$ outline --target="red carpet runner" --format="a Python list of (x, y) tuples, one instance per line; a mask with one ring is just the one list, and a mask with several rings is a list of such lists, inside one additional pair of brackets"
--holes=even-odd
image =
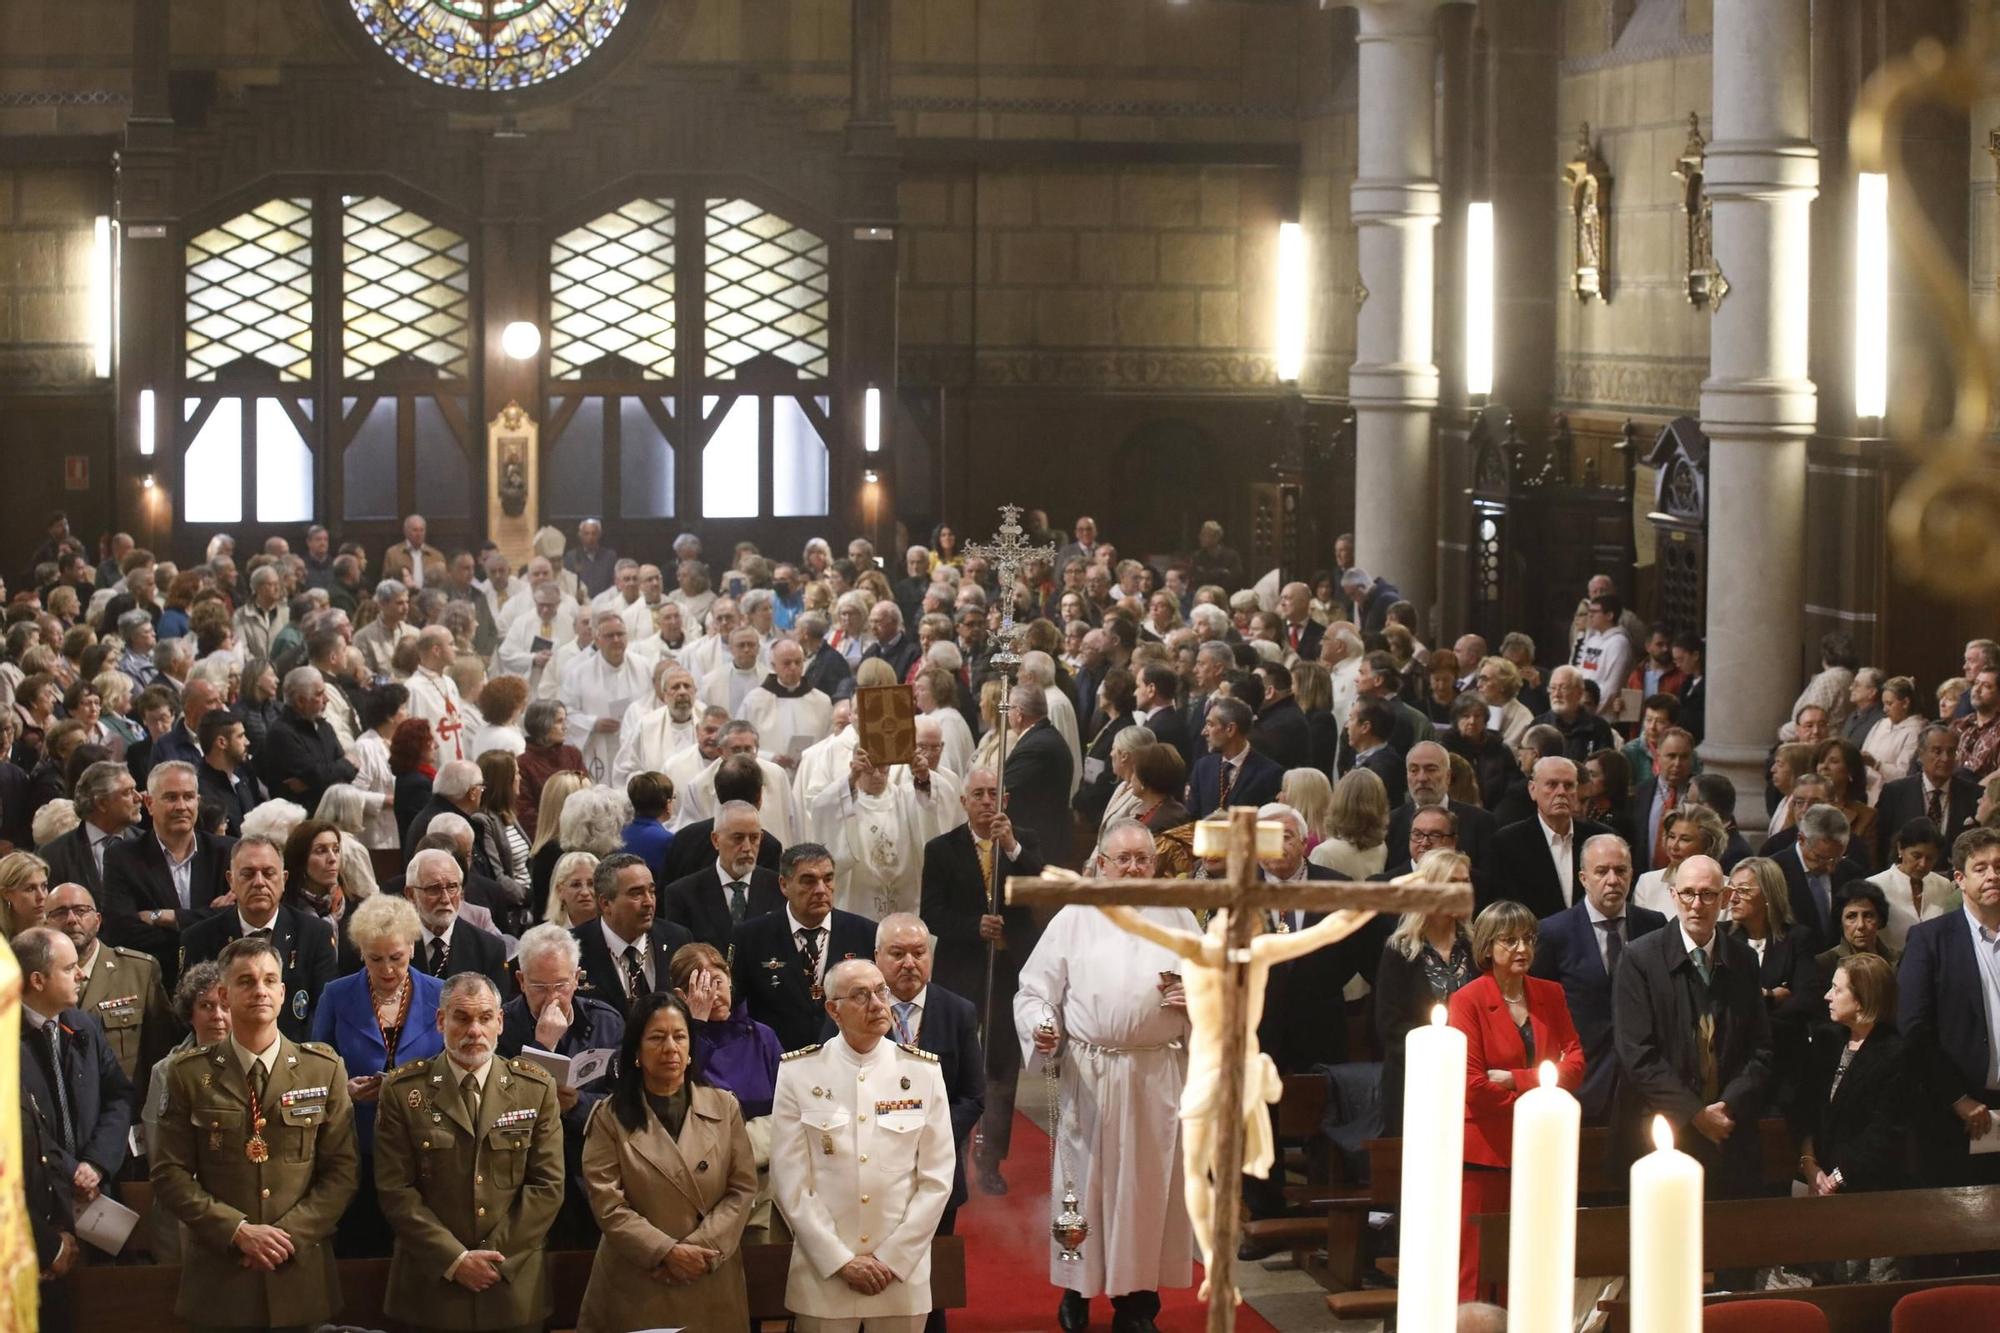
[[(968, 1309), (950, 1313), (952, 1333), (1042, 1333), (1056, 1328), (1056, 1309), (1061, 1292), (1048, 1282), (1050, 1209), (1047, 1192), (1050, 1150), (1048, 1137), (1024, 1117), (1016, 1113), (1010, 1155), (1002, 1169), (1011, 1190), (999, 1199), (982, 1193), (974, 1180), (968, 1202), (957, 1214), (956, 1231), (966, 1238)], [(1161, 1292), (1162, 1309), (1157, 1322), (1163, 1333), (1199, 1333), (1205, 1326), (1205, 1310), (1192, 1287)], [(1235, 1326), (1244, 1333), (1276, 1333), (1247, 1303), (1239, 1307)], [(1092, 1300), (1092, 1330), (1109, 1331), (1112, 1315), (1109, 1299), (1101, 1296)]]

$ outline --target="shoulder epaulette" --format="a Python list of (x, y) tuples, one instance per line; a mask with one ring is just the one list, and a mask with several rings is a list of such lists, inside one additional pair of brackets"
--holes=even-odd
[(399, 1065), (384, 1076), (385, 1082), (397, 1080), (422, 1071), (428, 1066), (428, 1060), (414, 1060)]
[(939, 1063), (939, 1056), (934, 1053), (909, 1043), (898, 1043), (899, 1049), (911, 1055), (933, 1063)]
[(506, 1062), (515, 1073), (544, 1082), (554, 1084), (553, 1076), (543, 1067), (525, 1059), (516, 1058)]
[(329, 1045), (325, 1043), (308, 1041), (297, 1044), (299, 1050), (330, 1060), (335, 1060), (339, 1058), (337, 1052)]
[(193, 1047), (175, 1054), (174, 1059), (174, 1065), (197, 1059), (206, 1059), (215, 1048), (215, 1044)]
[(781, 1055), (781, 1063), (789, 1061), (815, 1053), (821, 1049), (821, 1045), (817, 1043), (786, 1052)]
[(151, 955), (141, 951), (121, 946), (112, 946), (112, 951), (116, 954), (135, 963), (141, 963), (150, 964), (157, 967), (157, 960)]

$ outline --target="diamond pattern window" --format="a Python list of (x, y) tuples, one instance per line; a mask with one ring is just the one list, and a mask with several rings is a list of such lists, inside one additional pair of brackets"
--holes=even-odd
[(312, 375), (313, 338), (312, 203), (306, 198), (275, 198), (193, 237), (185, 248), (185, 377), (191, 381), (208, 381), (249, 369), (259, 378), (306, 382)]
[(468, 281), (469, 247), (465, 237), (379, 195), (346, 197), (342, 217), (343, 269), (343, 321), (342, 374), (348, 380), (375, 379), (387, 364), (403, 359), (429, 364), (442, 377), (461, 379), (468, 377), (469, 316)]
[(550, 267), (551, 320), (550, 365), (554, 379), (585, 378), (587, 367), (613, 356), (637, 366), (648, 380), (670, 380), (675, 374), (675, 221), (673, 200), (640, 198), (558, 237), (551, 246)]
[(706, 201), (704, 319), (706, 328), (704, 374), (712, 379), (733, 380), (739, 367), (759, 356), (773, 356), (794, 366), (803, 379), (822, 379), (828, 375), (828, 248), (823, 238), (747, 200), (711, 198)]
[(368, 35), (406, 70), (441, 86), (477, 92), (507, 92), (546, 82), (575, 67), (604, 44), (625, 14), (629, 0), (350, 0), (354, 13)]

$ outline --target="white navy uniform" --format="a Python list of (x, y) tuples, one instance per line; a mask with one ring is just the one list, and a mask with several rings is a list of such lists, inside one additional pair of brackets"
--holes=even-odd
[[(838, 1034), (827, 1043), (787, 1053), (781, 1063), (774, 1095), (771, 1164), (771, 1193), (794, 1233), (786, 1303), (802, 1333), (917, 1333), (931, 1308), (930, 1247), (951, 1191), (955, 1158), (947, 1089), (935, 1055), (885, 1039), (863, 1055)], [(850, 1259), (870, 1253), (900, 1278), (872, 1297), (855, 1291), (837, 1274)]]

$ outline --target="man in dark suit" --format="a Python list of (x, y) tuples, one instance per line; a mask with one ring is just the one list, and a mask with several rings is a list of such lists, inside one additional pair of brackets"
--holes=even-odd
[(201, 798), (214, 800), (225, 812), (227, 834), (233, 838), (241, 835), (242, 818), (271, 797), (249, 763), (249, 745), (241, 719), (229, 710), (213, 709), (203, 716), (199, 733), (204, 758), (197, 773)]
[(1614, 1043), (1619, 1068), (1612, 1106), (1613, 1168), (1619, 1171), (1650, 1148), (1653, 1116), (1663, 1114), (1676, 1131), (1679, 1148), (1703, 1164), (1708, 1198), (1748, 1197), (1762, 1192), (1759, 1121), (1773, 1085), (1772, 1041), (1756, 956), (1742, 937), (1716, 930), (1726, 886), (1719, 862), (1698, 854), (1681, 863), (1676, 876), (1677, 925), (1657, 930), (1625, 947), (1612, 982)]
[(436, 848), (419, 851), (411, 859), (404, 892), (416, 910), (422, 927), (412, 966), (442, 980), (468, 972), (483, 973), (499, 988), (506, 984), (506, 949), (500, 937), (473, 926), (459, 915), (465, 899), (465, 871), (450, 851)]
[(288, 1039), (301, 1043), (309, 1038), (312, 1015), (325, 988), (337, 975), (336, 948), (323, 920), (280, 902), (284, 881), (283, 848), (269, 838), (249, 837), (230, 846), (229, 882), (236, 909), (216, 911), (188, 928), (182, 935), (182, 967), (215, 960), (228, 944), (250, 935), (266, 933), (280, 959), (285, 992), (284, 1010), (278, 1017), (278, 1027)]
[[(713, 839), (715, 820), (709, 817), (686, 825), (678, 831), (665, 856), (662, 883), (669, 886), (716, 862), (716, 849)], [(718, 766), (714, 780), (714, 805), (718, 809), (731, 802), (743, 802), (755, 810), (761, 810), (764, 777), (761, 765), (750, 755), (726, 756)], [(756, 864), (771, 873), (773, 882), (782, 846), (779, 840), (766, 831), (761, 834), (756, 852)], [(726, 952), (727, 933), (721, 941), (707, 941)], [(663, 899), (662, 908), (672, 916), (669, 906)]]
[(1852, 880), (1868, 878), (1869, 870), (1846, 853), (1851, 828), (1843, 811), (1832, 805), (1812, 805), (1800, 816), (1795, 843), (1767, 854), (1781, 867), (1787, 881), (1794, 926), (1811, 931), (1817, 950), (1831, 949), (1842, 942), (1838, 911), (1833, 904), (1833, 891)]
[(1410, 842), (1411, 825), (1417, 812), (1426, 808), (1447, 808), (1455, 821), (1456, 848), (1470, 856), (1475, 881), (1490, 868), (1495, 824), (1490, 811), (1449, 799), (1450, 768), (1448, 751), (1436, 741), (1419, 741), (1405, 756), (1404, 771), (1408, 800), (1392, 809), (1386, 841), (1392, 865), (1401, 860)]
[(152, 820), (152, 832), (108, 847), (105, 855), (104, 940), (111, 945), (138, 949), (158, 961), (163, 985), (171, 987), (178, 974), (182, 934), (193, 924), (232, 904), (228, 879), (229, 849), (234, 843), (196, 828), (199, 800), (197, 777), (189, 766), (176, 760), (155, 765), (149, 773), (145, 803)]
[(1351, 706), (1346, 724), (1347, 753), (1350, 757), (1347, 771), (1365, 769), (1374, 773), (1383, 783), (1390, 808), (1401, 805), (1406, 795), (1405, 758), (1391, 747), (1388, 738), (1394, 723), (1394, 712), (1384, 700), (1360, 695)]
[[(758, 807), (740, 799), (721, 803), (712, 828), (708, 859), (697, 870), (668, 884), (662, 893), (660, 909), (665, 918), (687, 930), (696, 941), (709, 944), (727, 958), (735, 926), (748, 916), (783, 911), (786, 902), (776, 874), (758, 864), (759, 850), (764, 841)], [(676, 848), (688, 840), (691, 826), (676, 837)]]
[(1059, 863), (1066, 862), (1073, 843), (1070, 798), (1074, 759), (1068, 744), (1049, 720), (1047, 699), (1040, 685), (1019, 683), (1010, 694), (1011, 718), (1020, 733), (1005, 762), (1005, 785), (1009, 795), (1010, 817), (1016, 825), (1034, 834), (1038, 846)]
[(1263, 662), (1257, 667), (1255, 673), (1263, 687), (1263, 701), (1258, 710), (1251, 738), (1252, 746), (1285, 769), (1307, 766), (1310, 762), (1311, 734), (1306, 717), (1292, 694), (1289, 670), (1277, 663)]
[(22, 1181), (26, 1210), (41, 1280), (39, 1286), (39, 1333), (67, 1333), (72, 1327), (69, 1274), (80, 1257), (79, 1243), (75, 1235), (73, 1186), (58, 1176), (42, 1132), (43, 1110), (23, 1089), (21, 1093)]
[(657, 891), (650, 868), (641, 857), (617, 852), (599, 862), (593, 877), (593, 891), (599, 907), (599, 919), (574, 928), (583, 968), (579, 991), (627, 1013), (640, 998), (671, 986), (670, 964), (674, 951), (693, 940), (686, 929), (657, 915)]
[(1912, 819), (1927, 818), (1938, 828), (1948, 851), (1973, 820), (1981, 793), (1977, 783), (1956, 770), (1956, 736), (1948, 726), (1933, 724), (1925, 727), (1920, 737), (1918, 752), (1919, 773), (1908, 776), (1886, 774), (1876, 802), (1877, 862), (1886, 866), (1894, 863), (1894, 840), (1900, 829)]
[(1705, 641), (1701, 636), (1690, 632), (1676, 636), (1671, 650), (1675, 666), (1683, 678), (1679, 693), (1681, 706), (1677, 721), (1694, 736), (1698, 747), (1705, 733), (1705, 707), (1706, 699), (1704, 667)]
[(315, 811), (327, 786), (352, 781), (358, 769), (346, 756), (332, 727), (324, 718), (328, 686), (317, 668), (300, 667), (287, 674), (284, 683), (285, 705), (271, 723), (261, 750), (254, 760), (258, 773), (272, 793)]
[(1371, 576), (1359, 567), (1351, 567), (1342, 574), (1341, 593), (1354, 606), (1354, 622), (1363, 632), (1380, 631), (1386, 623), (1388, 608), (1404, 598), (1399, 590), (1384, 579)]
[(66, 881), (84, 884), (100, 902), (105, 898), (104, 858), (112, 847), (135, 837), (141, 808), (137, 784), (124, 764), (102, 760), (87, 767), (79, 777), (73, 799), (81, 820), (77, 827), (36, 850), (48, 864), (48, 882), (51, 887)]
[[(1437, 738), (1437, 729), (1426, 715), (1409, 705), (1400, 695), (1403, 682), (1392, 655), (1377, 651), (1362, 655), (1354, 679), (1356, 698), (1376, 698), (1388, 706), (1392, 716), (1390, 728), (1384, 735), (1391, 749), (1404, 757), (1417, 743)], [(1345, 719), (1338, 719), (1342, 730), (1337, 740), (1334, 774), (1343, 774), (1353, 766), (1353, 748), (1344, 731)]]
[(1302, 661), (1316, 661), (1321, 640), (1325, 632), (1325, 626), (1310, 617), (1311, 589), (1305, 582), (1291, 582), (1282, 587), (1279, 596), (1279, 612), (1284, 620), (1285, 641), (1291, 652)]
[(75, 946), (61, 930), (36, 926), (17, 935), (12, 942), (21, 970), (20, 1080), (23, 1102), (36, 1117), (50, 1168), (68, 1191), (78, 1212), (102, 1191), (116, 1195), (115, 1182), (127, 1156), (127, 1137), (135, 1115), (135, 1094), (98, 1022), (77, 1007), (79, 992)]
[(1156, 662), (1139, 671), (1135, 692), (1135, 720), (1152, 731), (1157, 742), (1173, 746), (1181, 755), (1184, 763), (1192, 763), (1190, 734), (1178, 700), (1179, 682), (1177, 673), (1170, 667)]
[(1690, 794), (1690, 782), (1693, 775), (1694, 740), (1691, 734), (1681, 727), (1670, 727), (1661, 734), (1654, 758), (1655, 776), (1640, 784), (1634, 792), (1629, 807), (1631, 826), (1637, 842), (1633, 849), (1634, 860), (1649, 869), (1663, 868), (1666, 864), (1664, 829), (1665, 821)]
[[(1031, 910), (1017, 903), (992, 913), (992, 886), (1012, 876), (1035, 877), (1045, 868), (1030, 832), (1016, 832), (1001, 808), (997, 783), (991, 770), (973, 769), (960, 791), (967, 822), (925, 844), (921, 899), (921, 918), (937, 936), (936, 972), (941, 986), (973, 1000), (984, 1039), (986, 1104), (976, 1165), (982, 1189), (991, 1194), (1005, 1194), (1007, 1187), (998, 1165), (1008, 1154), (1020, 1052), (1013, 1025), (1013, 1000), (1020, 966), (1040, 936)], [(986, 971), (990, 945), (992, 961), (992, 1011), (986, 1012)]]
[(849, 959), (871, 960), (874, 955), (874, 924), (864, 917), (834, 909), (834, 859), (823, 845), (807, 842), (787, 847), (780, 864), (780, 880), (787, 902), (785, 911), (748, 917), (734, 930), (732, 969), (733, 992), (747, 1002), (751, 1018), (772, 1028), (786, 1050), (796, 1050), (817, 1040), (825, 1014), (823, 981), (831, 966)]
[(411, 820), (404, 836), (405, 855), (413, 855), (419, 841), (428, 833), (433, 822), (441, 816), (455, 814), (469, 819), (478, 812), (480, 789), (483, 785), (483, 776), (476, 763), (468, 760), (449, 760), (439, 765), (433, 781), (431, 796)]
[(1954, 878), (1963, 896), (1964, 909), (1921, 922), (1909, 930), (1898, 978), (1898, 1022), (1912, 1071), (1921, 1082), (1919, 1122), (1914, 1128), (1929, 1186), (1987, 1185), (2000, 1183), (2000, 1155), (1970, 1153), (1968, 1143), (1989, 1134), (2000, 1098), (1991, 1069), (1993, 1035), (1988, 1017), (2000, 1006), (2000, 989), (1978, 956), (1980, 950), (1991, 956), (2000, 940), (2000, 831), (1978, 828), (1966, 832), (1953, 847)]
[[(1197, 760), (1190, 774), (1185, 803), (1196, 820), (1232, 805), (1263, 805), (1278, 798), (1285, 770), (1250, 746), (1248, 738), (1252, 711), (1243, 701), (1226, 697), (1212, 701), (1203, 730), (1210, 751)], [(1014, 789), (1010, 770), (1009, 789)]]
[(1613, 1042), (1613, 980), (1627, 945), (1667, 925), (1664, 915), (1629, 903), (1634, 878), (1631, 851), (1618, 836), (1605, 833), (1585, 843), (1579, 875), (1586, 895), (1577, 904), (1541, 921), (1531, 975), (1561, 983), (1585, 1056), (1585, 1080), (1578, 1094), (1587, 1123), (1603, 1124), (1611, 1108), (1618, 1068)]
[(1548, 757), (1537, 761), (1528, 788), (1537, 815), (1502, 828), (1494, 835), (1491, 873), (1485, 886), (1474, 883), (1481, 907), (1503, 896), (1524, 903), (1540, 920), (1573, 905), (1580, 896), (1576, 886), (1583, 845), (1599, 834), (1610, 832), (1603, 824), (1576, 818), (1577, 764), (1564, 757)]

